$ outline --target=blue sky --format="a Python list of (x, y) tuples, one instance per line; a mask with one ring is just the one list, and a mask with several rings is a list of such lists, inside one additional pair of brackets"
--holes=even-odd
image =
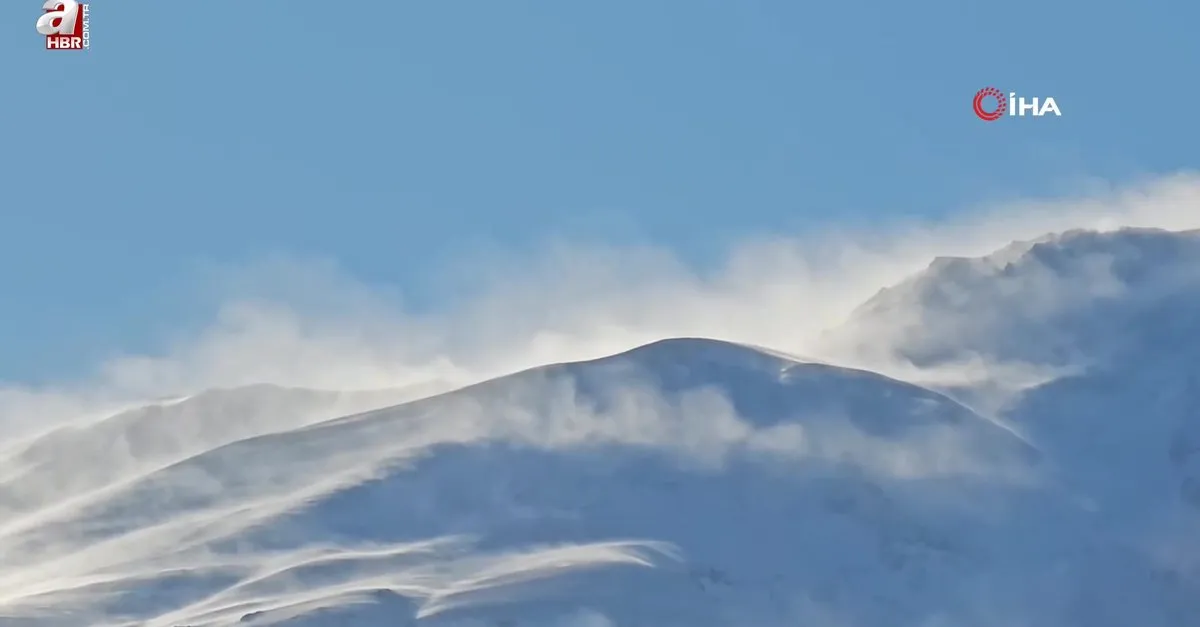
[[(1199, 43), (1193, 32), (1200, 8), (1185, 1), (1015, 3), (854, 1), (834, 3), (693, 0), (650, 2), (409, 2), (381, 3), (96, 0), (91, 10), (92, 49), (84, 53), (45, 51), (34, 28), (41, 0), (20, 0), (0, 6), (0, 50), (7, 80), (0, 135), (0, 380), (38, 382), (82, 370), (117, 349), (150, 350), (166, 328), (205, 314), (188, 289), (198, 263), (244, 263), (272, 253), (334, 257), (353, 276), (402, 290), (416, 308), (437, 308), (445, 297), (432, 279), (440, 268), (479, 249), (532, 250), (549, 237), (662, 244), (700, 266), (712, 262), (731, 241), (758, 235), (951, 216), (986, 202), (1072, 191), (1099, 179), (1119, 182), (1196, 166)], [(1064, 117), (979, 122), (969, 108), (974, 91), (989, 85), (1031, 96), (1054, 96)]]

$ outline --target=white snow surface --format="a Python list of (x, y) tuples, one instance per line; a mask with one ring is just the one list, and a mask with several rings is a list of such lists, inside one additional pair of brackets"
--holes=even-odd
[[(1200, 624), (1200, 233), (1128, 229), (1106, 233), (1075, 231), (1009, 247), (983, 259), (944, 259), (870, 300), (827, 338), (862, 359), (903, 366), (910, 380), (830, 363), (803, 362), (775, 350), (703, 338), (673, 338), (593, 361), (549, 365), (415, 400), (403, 390), (339, 392), (260, 386), (214, 390), (0, 443), (0, 626), (64, 627), (274, 625), (318, 627), (375, 625), (640, 627), (849, 626), (1195, 627)], [(916, 376), (973, 362), (1004, 365), (981, 379), (948, 383)], [(996, 372), (1028, 373), (1019, 386)]]

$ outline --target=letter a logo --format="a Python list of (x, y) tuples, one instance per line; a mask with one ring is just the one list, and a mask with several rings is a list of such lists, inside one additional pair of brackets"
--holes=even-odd
[(79, 3), (75, 0), (47, 0), (42, 7), (47, 12), (37, 20), (36, 26), (39, 33), (46, 36), (59, 35), (72, 35), (75, 31), (79, 13)]

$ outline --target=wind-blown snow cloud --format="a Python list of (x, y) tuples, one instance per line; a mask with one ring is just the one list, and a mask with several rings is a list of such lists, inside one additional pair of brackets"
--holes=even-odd
[(474, 293), (454, 309), (422, 314), (407, 312), (395, 291), (357, 281), (332, 261), (271, 258), (253, 266), (210, 268), (203, 284), (218, 303), (212, 325), (197, 334), (183, 335), (158, 354), (118, 356), (101, 365), (93, 378), (37, 388), (0, 383), (0, 434), (7, 440), (82, 416), (100, 416), (154, 397), (190, 395), (203, 389), (261, 383), (328, 389), (406, 388), (413, 398), (545, 363), (593, 358), (669, 336), (703, 336), (754, 344), (792, 353), (870, 367), (901, 377), (979, 380), (1003, 367), (1016, 388), (1060, 374), (1017, 365), (959, 364), (941, 373), (916, 373), (897, 363), (863, 363), (860, 357), (822, 343), (822, 332), (845, 321), (850, 311), (878, 291), (924, 268), (934, 256), (983, 256), (1011, 242), (1074, 228), (1156, 227), (1181, 230), (1200, 226), (1200, 174), (1184, 173), (1078, 197), (985, 207), (949, 223), (897, 225), (881, 232), (826, 232), (745, 242), (730, 251), (723, 266), (711, 274), (693, 271), (665, 250), (556, 244), (534, 259), (481, 260), (472, 266)]
[[(878, 291), (925, 267), (936, 256), (983, 256), (1013, 241), (1076, 228), (1156, 227), (1170, 229), (1200, 228), (1200, 176), (1188, 172), (1080, 197), (986, 207), (949, 223), (897, 225), (881, 232), (826, 232), (745, 242), (731, 250), (719, 271), (697, 273), (664, 250), (558, 244), (533, 259), (488, 260), (473, 267), (475, 296), (452, 310), (421, 314), (406, 312), (398, 295), (353, 279), (331, 261), (271, 259), (253, 267), (228, 267), (211, 271), (208, 285), (224, 295), (213, 324), (198, 335), (181, 338), (163, 354), (116, 357), (102, 366), (95, 380), (73, 386), (102, 396), (146, 396), (191, 393), (204, 388), (266, 382), (313, 388), (364, 389), (425, 384), (440, 389), (547, 363), (592, 358), (669, 336), (703, 336), (755, 344), (798, 354), (822, 356), (821, 333), (843, 322), (851, 310)], [(0, 423), (27, 415), (37, 392), (17, 389), (0, 396)]]

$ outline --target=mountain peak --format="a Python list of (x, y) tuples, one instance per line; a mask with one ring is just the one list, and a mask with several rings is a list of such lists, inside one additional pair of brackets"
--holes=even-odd
[(668, 367), (673, 364), (687, 364), (692, 367), (705, 366), (718, 366), (770, 371), (778, 374), (795, 362), (776, 353), (748, 345), (722, 340), (698, 337), (679, 337), (657, 340), (608, 357), (581, 363), (611, 364), (622, 363), (633, 363), (647, 368)]
[(1154, 326), (1153, 311), (1168, 299), (1174, 308), (1200, 308), (1200, 231), (1175, 232), (1158, 229), (1131, 228), (1109, 231), (1074, 230), (1014, 243), (980, 258), (942, 257), (934, 260), (927, 269), (893, 287), (885, 289), (857, 309), (845, 326), (829, 333), (830, 340), (841, 345), (873, 343), (872, 351), (892, 352), (918, 364), (930, 365), (976, 355), (989, 359), (1060, 366), (1083, 365), (1108, 359), (1121, 352), (1130, 327)]

